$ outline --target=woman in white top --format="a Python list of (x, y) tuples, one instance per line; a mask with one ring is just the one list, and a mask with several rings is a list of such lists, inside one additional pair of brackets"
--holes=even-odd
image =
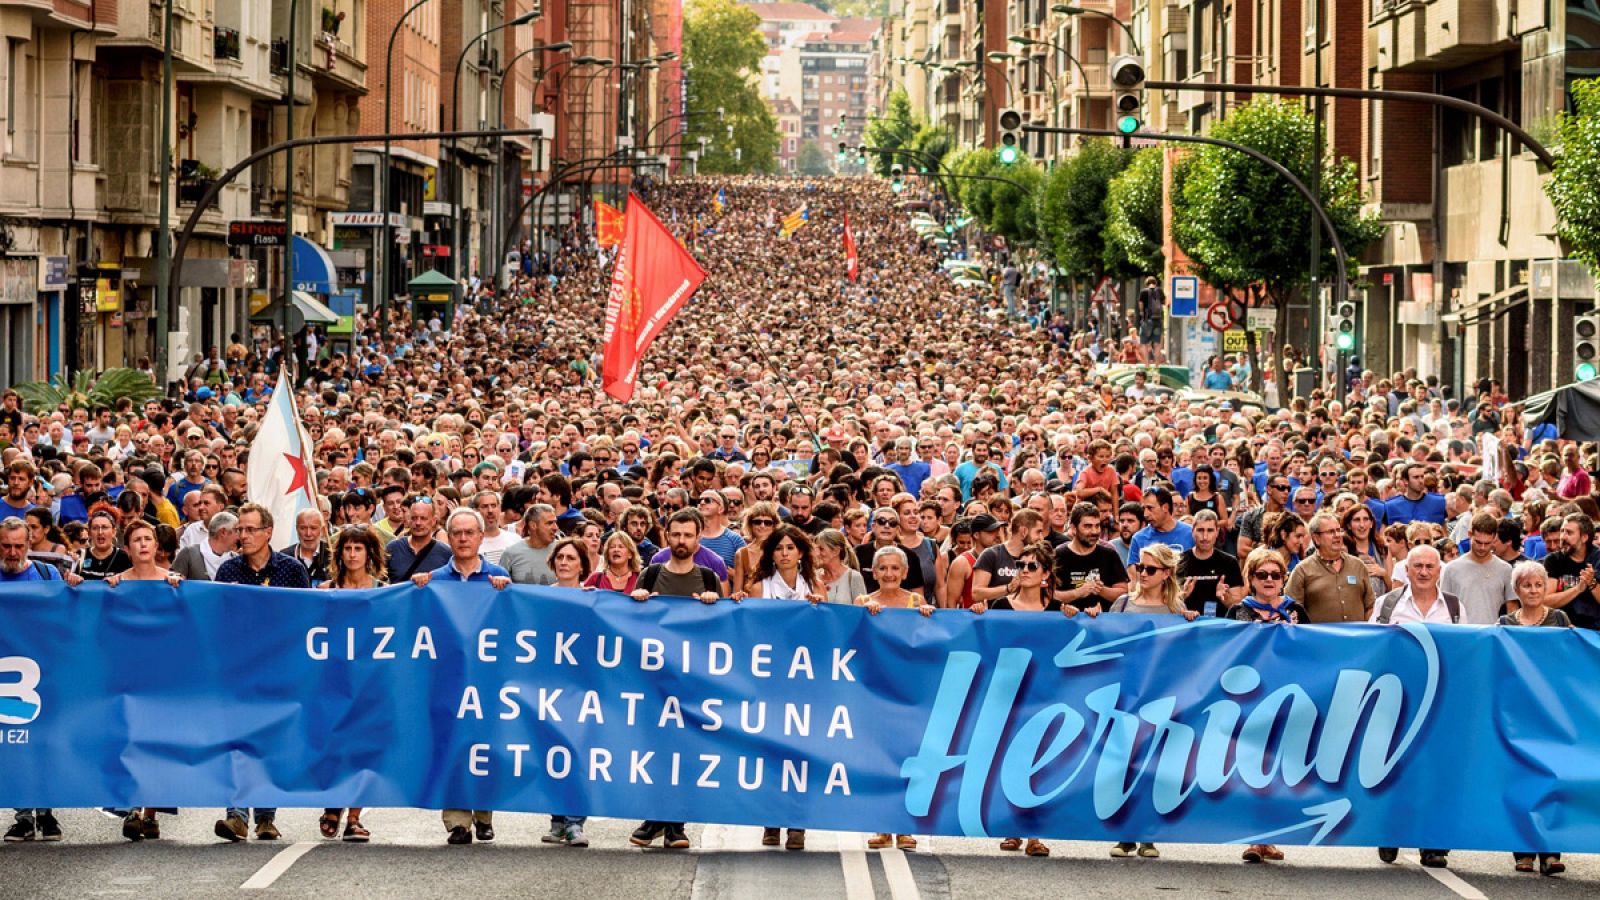
[[(760, 556), (749, 579), (747, 596), (772, 599), (801, 600), (816, 604), (823, 602), (823, 594), (812, 587), (818, 583), (813, 561), (811, 542), (805, 533), (794, 525), (785, 523), (775, 527), (760, 547)], [(804, 850), (806, 830), (790, 828), (785, 848), (791, 850)], [(778, 846), (781, 828), (765, 827), (762, 842), (764, 846)]]
[(866, 593), (865, 579), (857, 568), (858, 563), (845, 534), (835, 529), (824, 529), (812, 539), (814, 563), (817, 579), (817, 585), (823, 592), (827, 603), (853, 604), (856, 598)]

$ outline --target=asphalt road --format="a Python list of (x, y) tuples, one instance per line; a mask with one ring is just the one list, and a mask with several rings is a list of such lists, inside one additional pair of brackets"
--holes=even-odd
[(1568, 856), (1568, 874), (1559, 878), (1515, 874), (1506, 853), (1455, 853), (1447, 871), (1423, 870), (1410, 850), (1394, 865), (1383, 865), (1371, 849), (1286, 847), (1286, 862), (1252, 867), (1239, 861), (1239, 848), (1216, 845), (1162, 845), (1162, 859), (1111, 859), (1104, 843), (1052, 841), (1049, 859), (1000, 852), (995, 841), (921, 837), (916, 853), (865, 850), (865, 834), (811, 832), (804, 853), (761, 848), (756, 827), (691, 826), (691, 851), (639, 850), (626, 843), (634, 822), (592, 820), (588, 850), (540, 844), (548, 819), (523, 813), (496, 816), (496, 843), (450, 848), (436, 813), (414, 810), (374, 810), (363, 816), (375, 839), (365, 846), (320, 839), (314, 810), (288, 810), (279, 815), (284, 841), (232, 845), (214, 839), (210, 829), (217, 813), (193, 811), (163, 819), (163, 840), (133, 845), (121, 839), (119, 822), (92, 811), (61, 811), (66, 838), (62, 843), (0, 845), (0, 882), (8, 896), (34, 898), (129, 896), (192, 898), (258, 895), (337, 898), (437, 897), (465, 892), (470, 896), (722, 900), (985, 898), (1306, 897), (1355, 898), (1591, 898), (1600, 895), (1600, 862), (1592, 855)]

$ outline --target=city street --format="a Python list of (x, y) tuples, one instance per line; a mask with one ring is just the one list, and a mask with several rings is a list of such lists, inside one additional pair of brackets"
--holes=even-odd
[(640, 850), (626, 845), (631, 821), (591, 820), (588, 850), (540, 844), (548, 819), (542, 815), (504, 814), (496, 817), (496, 843), (448, 847), (435, 813), (417, 810), (373, 810), (362, 817), (375, 836), (365, 847), (320, 839), (313, 810), (290, 810), (279, 815), (284, 841), (228, 845), (212, 838), (213, 810), (163, 818), (163, 840), (132, 845), (120, 838), (117, 822), (95, 811), (62, 811), (64, 843), (0, 846), (0, 868), (11, 896), (40, 897), (154, 896), (201, 899), (266, 889), (282, 896), (377, 897), (435, 897), (465, 891), (480, 897), (526, 895), (713, 900), (842, 897), (850, 900), (970, 897), (1042, 898), (1155, 897), (1381, 897), (1387, 900), (1426, 898), (1594, 897), (1600, 889), (1600, 867), (1590, 855), (1567, 856), (1568, 872), (1559, 878), (1515, 874), (1505, 853), (1453, 853), (1449, 870), (1426, 870), (1409, 850), (1392, 867), (1380, 863), (1371, 848), (1285, 848), (1287, 862), (1253, 867), (1238, 861), (1238, 848), (1216, 845), (1161, 845), (1162, 859), (1111, 859), (1103, 843), (1055, 841), (1048, 860), (1000, 853), (994, 841), (921, 836), (917, 852), (867, 851), (863, 833), (810, 832), (804, 853), (759, 847), (760, 830), (752, 827), (691, 826), (692, 851)]

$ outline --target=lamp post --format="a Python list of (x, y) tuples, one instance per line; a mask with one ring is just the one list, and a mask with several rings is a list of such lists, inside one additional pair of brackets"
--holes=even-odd
[[(494, 140), (495, 148), (494, 165), (492, 181), (494, 186), (493, 209), (491, 225), (491, 248), (500, 247), (503, 241), (503, 225), (500, 206), (505, 191), (504, 178), (504, 153), (502, 140), (497, 136)], [(536, 52), (565, 52), (571, 50), (572, 44), (568, 40), (551, 44), (536, 44), (512, 56), (504, 65), (504, 72), (512, 72), (515, 64), (524, 57)], [(496, 114), (497, 130), (504, 130), (505, 103), (503, 98), (504, 82), (503, 75), (497, 95)], [(494, 259), (496, 284), (501, 287), (500, 276), (504, 253)], [(536, 102), (539, 84), (547, 70), (542, 65), (540, 76), (536, 81), (534, 96)]]
[[(537, 11), (532, 11), (487, 29), (468, 40), (463, 46), (455, 63), (451, 99), (451, 131), (459, 130), (459, 114), (461, 102), (460, 81), (463, 66), (467, 55), (477, 43), (500, 31), (532, 22), (541, 14)], [(450, 158), (455, 169), (454, 188), (452, 198), (455, 209), (452, 218), (452, 266), (457, 280), (461, 277), (465, 269), (461, 254), (465, 227), (461, 219), (463, 208), (464, 176), (458, 153), (459, 140), (452, 138), (450, 142)]]
[(1056, 4), (1051, 7), (1052, 11), (1066, 16), (1092, 15), (1104, 18), (1118, 25), (1127, 36), (1133, 53), (1142, 56), (1143, 52), (1140, 48), (1137, 37), (1129, 24), (1109, 13), (1103, 11), (1065, 4)]
[[(280, 366), (287, 365), (291, 350), (288, 324), (293, 292), (293, 249), (294, 155), (291, 150), (285, 158), (283, 193), (284, 201), (285, 244), (283, 248), (284, 265), (280, 315), (282, 347), (280, 353)], [(286, 119), (285, 139), (294, 140), (295, 75), (297, 66), (296, 45), (299, 0), (290, 0), (287, 45), (285, 105)]]
[[(1020, 35), (1011, 35), (1008, 40), (1020, 47), (1039, 46), (1047, 47), (1065, 57), (1074, 66), (1083, 85), (1083, 93), (1087, 96), (1092, 96), (1092, 92), (1086, 72), (1078, 59), (1064, 47), (1051, 41), (1031, 38)], [(1052, 119), (1058, 119), (1060, 115), (1060, 101), (1059, 82), (1051, 67), (1045, 67), (1045, 73), (1052, 85)], [(1060, 135), (1049, 135), (1053, 145), (1052, 156), (1060, 150)], [(1074, 124), (1077, 119), (1076, 101), (1074, 99)]]
[(375, 258), (381, 265), (375, 277), (378, 293), (376, 300), (380, 341), (386, 340), (391, 293), (392, 275), (389, 258), (393, 248), (393, 238), (389, 224), (390, 205), (389, 186), (391, 178), (392, 142), (388, 136), (392, 131), (392, 61), (397, 37), (407, 18), (430, 0), (415, 0), (401, 15), (391, 31), (386, 50), (384, 76), (384, 125), (385, 139), (383, 143), (382, 170), (380, 177), (380, 213), (381, 217), (379, 247), (375, 249)]
[(172, 38), (173, 0), (165, 0), (162, 11), (163, 19), (162, 94), (160, 105), (161, 126), (159, 203), (157, 244), (156, 346), (155, 350), (157, 385), (165, 393), (168, 376), (169, 336), (169, 310), (171, 238), (170, 217), (170, 184), (172, 176), (172, 156), (171, 113), (173, 89), (173, 55)]

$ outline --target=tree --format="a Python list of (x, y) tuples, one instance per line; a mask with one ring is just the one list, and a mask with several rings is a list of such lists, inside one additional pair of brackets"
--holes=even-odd
[(1039, 228), (1041, 243), (1051, 249), (1059, 272), (1069, 276), (1094, 278), (1106, 272), (1106, 199), (1110, 183), (1126, 166), (1129, 155), (1103, 138), (1084, 141), (1077, 153), (1058, 164), (1045, 184), (1039, 205)]
[[(1197, 274), (1233, 301), (1252, 295), (1277, 308), (1277, 334), (1286, 333), (1288, 299), (1309, 284), (1308, 251), (1313, 223), (1310, 203), (1267, 165), (1228, 147), (1206, 146), (1182, 160), (1175, 169), (1172, 196), (1174, 233), (1179, 244), (1197, 265)], [(1211, 136), (1255, 149), (1274, 160), (1308, 184), (1313, 168), (1320, 168), (1320, 198), (1348, 253), (1355, 254), (1380, 235), (1382, 227), (1375, 216), (1363, 215), (1356, 168), (1350, 160), (1314, 159), (1316, 119), (1297, 105), (1261, 98), (1238, 110), (1214, 128)], [(1322, 239), (1322, 272), (1348, 261), (1335, 259), (1330, 240)], [(1253, 366), (1259, 380), (1261, 366)]]
[(921, 155), (911, 163), (919, 167), (926, 165), (930, 168), (930, 172), (936, 171), (936, 167), (949, 155), (955, 144), (954, 134), (947, 128), (924, 123), (910, 141), (910, 148)]
[(811, 176), (824, 176), (832, 174), (833, 170), (830, 156), (815, 140), (808, 140), (801, 145), (796, 157), (796, 169), (799, 174)]
[[(684, 23), (684, 66), (692, 70), (698, 110), (724, 108), (726, 120), (703, 116), (689, 119), (683, 146), (694, 150), (701, 135), (711, 139), (698, 165), (701, 173), (736, 173), (775, 171), (779, 137), (776, 117), (759, 92), (757, 78), (767, 50), (759, 18), (752, 10), (731, 0), (692, 0), (686, 11)], [(727, 126), (734, 128), (731, 142), (727, 137)]]
[(1163, 238), (1163, 189), (1162, 185), (1163, 153), (1161, 147), (1149, 147), (1136, 152), (1127, 166), (1109, 182), (1106, 195), (1105, 264), (1108, 269), (1146, 274), (1160, 272), (1164, 269)]
[(60, 409), (90, 409), (101, 406), (113, 408), (120, 399), (127, 398), (136, 406), (148, 400), (162, 397), (162, 392), (148, 375), (131, 368), (111, 368), (97, 375), (89, 370), (79, 370), (69, 380), (59, 374), (44, 382), (25, 382), (14, 385), (26, 411), (40, 415)]
[(988, 182), (988, 201), (989, 213), (983, 222), (989, 231), (1004, 236), (1011, 244), (1032, 244), (1037, 238), (1037, 199), (1046, 177), (1042, 169), (1030, 159), (1010, 166), (998, 165), (992, 168), (988, 174), (1013, 181), (1016, 185)]
[[(884, 111), (870, 120), (862, 134), (867, 146), (886, 150), (892, 150), (908, 147), (920, 128), (919, 123), (914, 119), (907, 94), (903, 89), (896, 89), (888, 97)], [(883, 153), (874, 155), (873, 169), (881, 176), (889, 176), (892, 163), (906, 164), (906, 157), (900, 154)]]
[(1559, 216), (1557, 234), (1568, 246), (1571, 255), (1587, 264), (1594, 273), (1600, 274), (1600, 79), (1574, 81), (1571, 91), (1577, 113), (1562, 115), (1559, 128), (1561, 150), (1557, 167), (1544, 186)]

